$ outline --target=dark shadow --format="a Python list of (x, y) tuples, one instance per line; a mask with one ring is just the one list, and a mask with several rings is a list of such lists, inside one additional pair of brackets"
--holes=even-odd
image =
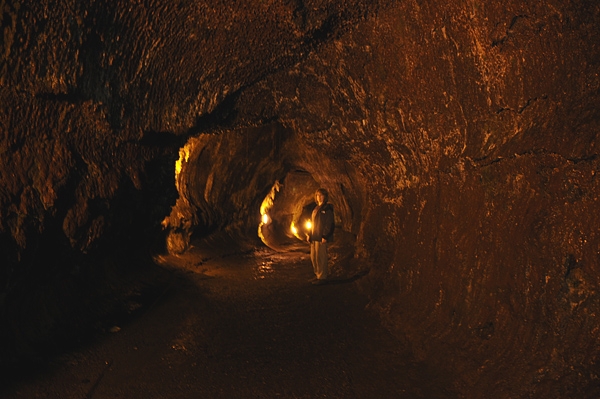
[(347, 284), (352, 283), (367, 275), (369, 272), (369, 270), (364, 270), (359, 273), (354, 275), (350, 277), (341, 277), (329, 278), (323, 281), (320, 285), (315, 285), (318, 286), (332, 285), (343, 284)]

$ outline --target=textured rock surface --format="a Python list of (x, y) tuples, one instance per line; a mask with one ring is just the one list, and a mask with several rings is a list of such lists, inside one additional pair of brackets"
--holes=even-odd
[[(284, 181), (288, 173), (301, 169), (329, 191), (338, 211), (340, 230), (355, 237), (354, 261), (371, 268), (362, 283), (392, 330), (407, 337), (418, 357), (456, 373), (454, 388), (472, 397), (598, 397), (599, 264), (597, 155), (600, 81), (600, 6), (592, 1), (491, 2), (295, 1), (227, 2), (78, 2), (1, 1), (3, 33), (0, 66), (0, 243), (2, 250), (1, 300), (9, 337), (25, 333), (25, 345), (53, 332), (62, 312), (43, 311), (38, 321), (18, 323), (19, 301), (31, 287), (67, 287), (111, 263), (105, 254), (151, 242), (164, 218), (174, 245), (184, 250), (189, 233), (223, 232), (254, 243), (260, 204), (276, 180)], [(174, 173), (179, 156), (181, 171)], [(40, 292), (65, 292), (48, 288)]]

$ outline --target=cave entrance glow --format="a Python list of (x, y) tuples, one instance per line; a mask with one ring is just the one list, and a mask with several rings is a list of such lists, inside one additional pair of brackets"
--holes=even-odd
[(273, 249), (280, 251), (307, 247), (306, 240), (306, 235), (310, 228), (306, 222), (310, 220), (310, 215), (315, 205), (314, 200), (314, 193), (319, 186), (310, 173), (299, 170), (287, 173), (283, 182), (275, 181), (271, 189), (262, 202), (260, 209), (260, 220), (258, 228), (258, 235), (264, 244)]

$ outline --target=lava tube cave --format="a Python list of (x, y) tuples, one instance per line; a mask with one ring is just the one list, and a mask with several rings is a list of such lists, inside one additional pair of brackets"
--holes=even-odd
[[(0, 396), (99, 397), (120, 393), (150, 397), (353, 397), (526, 398), (600, 398), (600, 286), (599, 181), (600, 81), (600, 3), (589, 1), (396, 2), (391, 0), (221, 1), (122, 1), (10, 0), (0, 3), (3, 30), (0, 69), (0, 360), (9, 387)], [(330, 245), (331, 284), (316, 288), (305, 283), (311, 271), (305, 228), (319, 187), (327, 188), (335, 214), (335, 239)], [(43, 375), (48, 366), (62, 378), (28, 385), (28, 379)], [(148, 378), (129, 387), (114, 382), (137, 380), (128, 372), (145, 369)], [(67, 394), (68, 379), (79, 382)]]

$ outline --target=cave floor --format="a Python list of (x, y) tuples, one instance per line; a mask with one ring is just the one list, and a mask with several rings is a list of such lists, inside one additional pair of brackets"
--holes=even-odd
[(131, 299), (129, 305), (135, 316), (106, 325), (94, 340), (76, 350), (61, 354), (39, 372), (24, 379), (18, 379), (0, 394), (4, 398), (347, 398), (454, 398), (442, 376), (433, 376), (426, 366), (413, 361), (405, 346), (382, 326), (351, 279), (334, 281), (318, 287), (309, 283), (312, 273), (308, 254), (301, 252), (277, 253), (263, 248), (249, 253), (215, 257), (194, 249), (183, 256), (161, 256), (157, 273), (164, 281), (150, 302)]

